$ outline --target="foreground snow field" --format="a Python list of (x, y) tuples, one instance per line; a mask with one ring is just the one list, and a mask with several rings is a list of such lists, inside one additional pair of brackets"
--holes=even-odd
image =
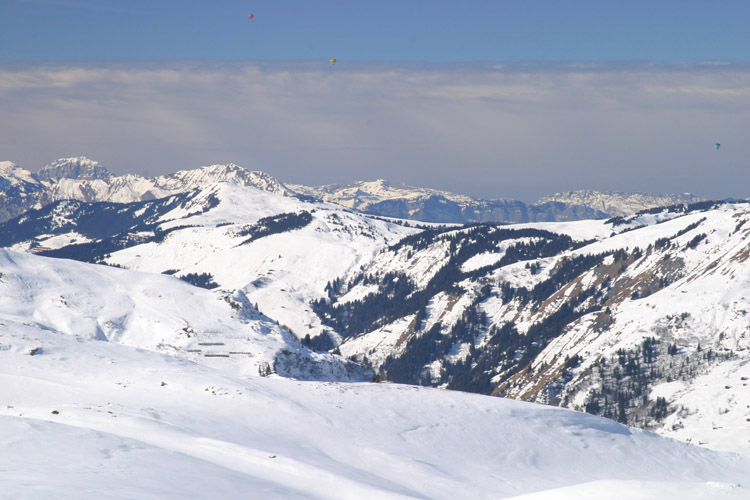
[(160, 498), (256, 498), (385, 499), (408, 498), (453, 499), (507, 498), (527, 494), (533, 499), (562, 498), (747, 498), (750, 457), (715, 452), (674, 441), (600, 418), (563, 409), (470, 394), (389, 384), (345, 384), (242, 377), (161, 353), (69, 335), (14, 321), (5, 316), (0, 321), (0, 498)]

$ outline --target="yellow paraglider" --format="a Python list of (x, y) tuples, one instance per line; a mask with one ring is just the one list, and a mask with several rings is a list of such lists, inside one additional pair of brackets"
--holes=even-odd
[(335, 58), (331, 58), (330, 61), (331, 65), (335, 65), (337, 61)]

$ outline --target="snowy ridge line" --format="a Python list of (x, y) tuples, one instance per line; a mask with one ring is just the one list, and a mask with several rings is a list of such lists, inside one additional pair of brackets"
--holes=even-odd
[(8, 220), (31, 208), (38, 208), (55, 201), (72, 199), (89, 202), (99, 201), (123, 203), (156, 199), (204, 187), (217, 182), (224, 182), (289, 196), (328, 201), (372, 215), (441, 223), (490, 222), (531, 222), (575, 220), (628, 215), (644, 209), (673, 204), (688, 204), (701, 199), (690, 194), (655, 196), (638, 193), (606, 193), (591, 191), (559, 193), (530, 204), (516, 200), (504, 199), (485, 200), (433, 189), (414, 187), (382, 180), (353, 182), (349, 184), (313, 187), (298, 185), (286, 186), (265, 172), (247, 170), (235, 164), (219, 164), (153, 177), (146, 177), (134, 174), (114, 175), (97, 162), (84, 157), (60, 158), (33, 174), (8, 161), (0, 162), (0, 221)]

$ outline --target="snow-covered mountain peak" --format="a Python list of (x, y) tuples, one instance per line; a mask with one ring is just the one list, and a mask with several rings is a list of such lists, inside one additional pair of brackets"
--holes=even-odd
[(179, 189), (184, 191), (204, 186), (218, 182), (226, 182), (245, 187), (253, 187), (261, 190), (284, 195), (292, 195), (293, 193), (271, 175), (261, 171), (251, 171), (233, 163), (227, 164), (216, 164), (191, 170), (184, 170), (153, 179), (155, 184), (161, 188), (172, 191)]
[(56, 181), (62, 179), (93, 180), (98, 179), (108, 179), (112, 174), (98, 162), (82, 156), (69, 158), (61, 158), (54, 161), (42, 168), (35, 176), (42, 181)]
[(18, 168), (16, 164), (12, 162), (8, 161), (0, 161), (0, 175), (4, 176), (9, 175), (17, 168)]
[(394, 183), (382, 178), (371, 181), (365, 181), (361, 183), (363, 190), (371, 192), (379, 192), (389, 190), (393, 188), (397, 188), (395, 189), (406, 187), (403, 183)]
[(37, 182), (32, 173), (20, 167), (14, 163), (9, 161), (0, 161), (0, 189), (21, 182), (36, 184)]
[(203, 166), (197, 169), (177, 172), (183, 175), (187, 175), (188, 172), (192, 173), (195, 178), (215, 178), (227, 181), (234, 179), (243, 179), (251, 172), (241, 166), (231, 162), (226, 164), (214, 164)]
[[(288, 185), (296, 192), (358, 210), (379, 215), (406, 217), (412, 217), (421, 210), (426, 200), (435, 199), (447, 200), (452, 203), (462, 206), (477, 201), (470, 197), (428, 188), (415, 187), (382, 179), (371, 181), (357, 181), (346, 184), (336, 184), (311, 187), (300, 185)], [(381, 213), (377, 207), (394, 204), (403, 205), (399, 213)]]
[(33, 174), (4, 161), (0, 169), (0, 188), (4, 196), (0, 203), (0, 221), (7, 220), (33, 207), (38, 207), (61, 199), (75, 199), (89, 202), (100, 201), (123, 203), (151, 200), (206, 187), (221, 182), (252, 188), (289, 197), (302, 196), (329, 202), (373, 215), (438, 223), (491, 222), (513, 223), (563, 221), (610, 218), (614, 216), (631, 215), (645, 209), (678, 204), (688, 205), (703, 200), (690, 194), (655, 196), (637, 193), (612, 193), (592, 191), (573, 191), (552, 195), (530, 204), (516, 200), (499, 198), (483, 199), (431, 188), (416, 187), (383, 179), (317, 186), (285, 185), (266, 172), (252, 171), (233, 163), (215, 164), (153, 177), (146, 177), (135, 174), (113, 175), (97, 162), (84, 157), (60, 158)]
[(216, 164), (154, 177), (146, 177), (136, 174), (114, 175), (96, 161), (83, 157), (57, 159), (34, 174), (18, 167), (14, 163), (7, 161), (0, 163), (0, 221), (5, 221), (31, 208), (44, 206), (55, 201), (68, 199), (89, 202), (104, 202), (127, 203), (151, 200), (204, 188), (221, 182), (243, 187), (249, 187), (291, 198), (297, 195), (269, 174), (259, 171), (250, 171), (236, 164)]
[(470, 197), (439, 190), (428, 188), (422, 188), (410, 186), (402, 183), (397, 183), (382, 179), (379, 179), (374, 181), (357, 183), (357, 189), (363, 192), (382, 199), (404, 198), (411, 199), (434, 196), (438, 196), (458, 202), (467, 201)]
[(378, 179), (374, 181), (366, 181), (354, 184), (353, 188), (356, 188), (358, 194), (366, 194), (371, 196), (379, 201), (385, 199), (403, 198), (412, 199), (427, 196), (442, 196), (448, 198), (461, 198), (461, 196), (443, 191), (426, 188), (420, 188), (414, 187), (401, 183), (393, 182), (383, 179)]

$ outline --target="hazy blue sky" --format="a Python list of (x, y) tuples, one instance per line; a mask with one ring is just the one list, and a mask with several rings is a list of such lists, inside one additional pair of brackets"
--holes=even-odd
[(707, 60), (746, 61), (750, 38), (750, 3), (746, 0), (723, 1), (689, 0), (610, 1), (520, 0), (381, 0), (377, 1), (327, 0), (262, 0), (256, 1), (210, 0), (2, 0), (0, 13), (2, 25), (0, 52), (3, 61), (58, 60), (165, 59), (327, 59), (334, 57), (342, 61), (412, 61), (416, 62), (511, 61), (587, 61), (640, 60), (674, 62), (699, 62)]
[(473, 1), (310, 1), (0, 0), (0, 158), (34, 170), (59, 157), (85, 154), (116, 172), (160, 173), (227, 161), (266, 171), (287, 183), (329, 183), (382, 178), (481, 196), (531, 199), (557, 191), (583, 188), (664, 193), (690, 191), (707, 197), (748, 196), (750, 145), (750, 1)]

